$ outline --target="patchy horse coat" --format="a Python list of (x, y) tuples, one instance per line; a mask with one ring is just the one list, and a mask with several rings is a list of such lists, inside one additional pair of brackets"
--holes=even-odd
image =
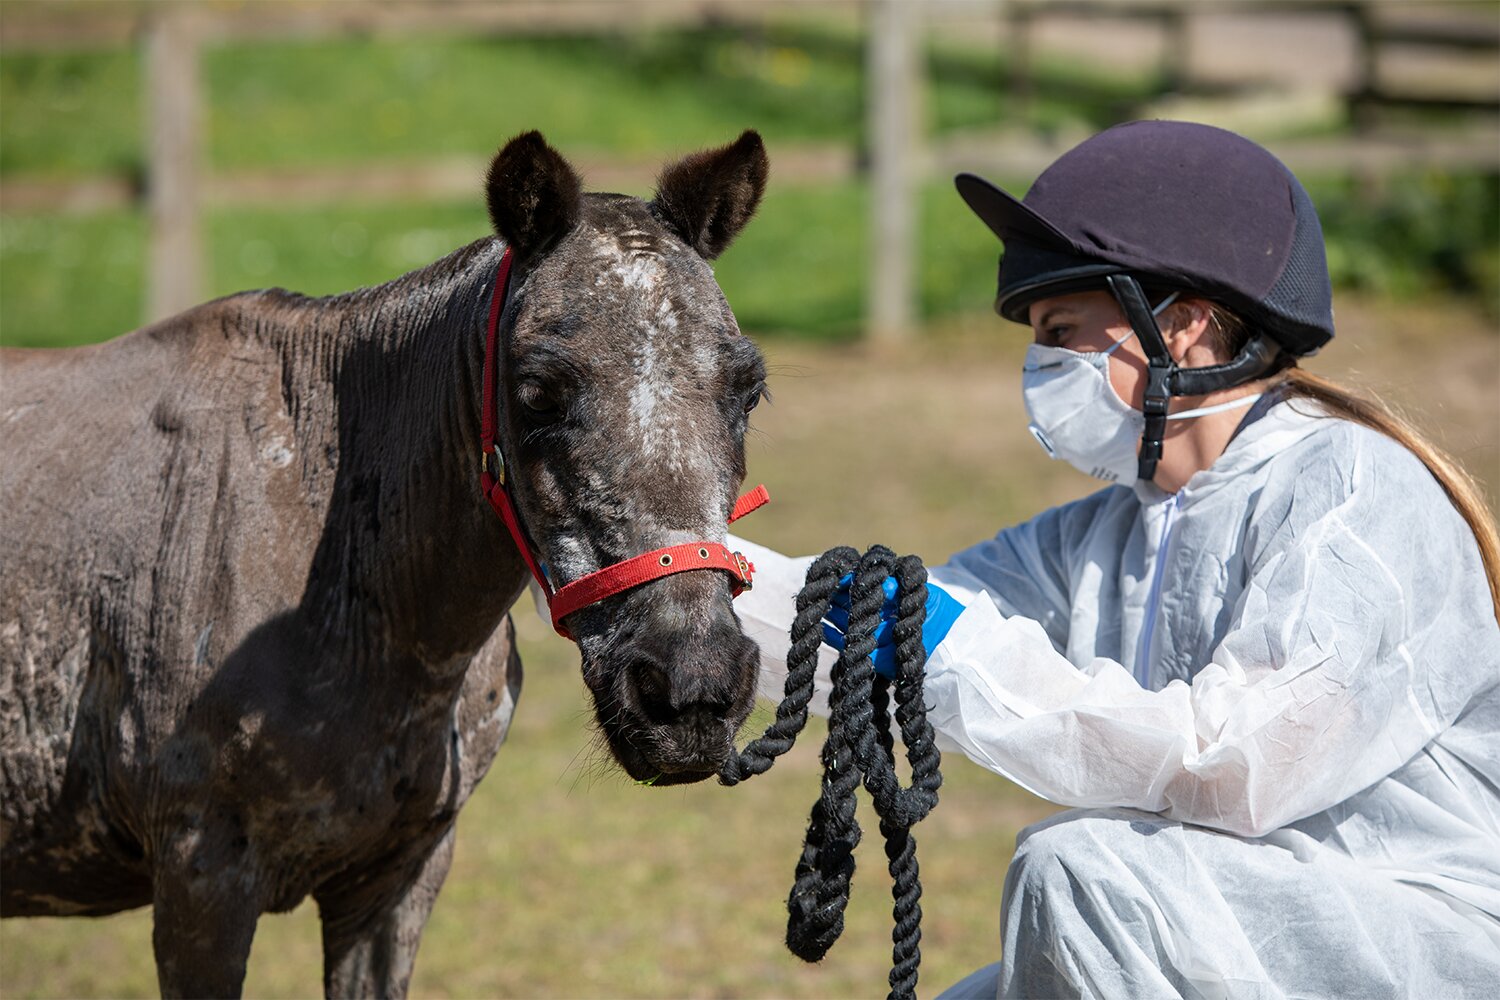
[[(482, 332), (503, 242), (487, 238), (385, 286), (318, 300), (276, 290), (229, 296), (103, 345), (68, 351), (4, 351), (0, 488), (6, 540), (0, 551), (0, 901), (4, 915), (103, 914), (150, 903), (163, 993), (238, 994), (258, 914), (288, 909), (312, 893), (322, 915), (328, 993), (404, 993), (417, 941), (451, 858), (454, 819), (505, 739), (522, 676), (507, 611), (524, 587), (524, 565), (477, 488)], [(622, 214), (660, 229), (662, 213), (632, 199), (573, 195), (574, 216), (538, 221), (526, 208), (537, 199), (497, 192), (492, 170), (491, 213), (536, 271), (559, 238), (578, 226), (596, 234)], [(534, 174), (572, 175), (534, 133), (502, 150), (518, 189)], [(750, 134), (721, 152), (765, 169), (759, 140)]]

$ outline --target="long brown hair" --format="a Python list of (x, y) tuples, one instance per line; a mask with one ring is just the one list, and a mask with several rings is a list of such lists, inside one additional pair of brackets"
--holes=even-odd
[[(1313, 400), (1333, 416), (1352, 421), (1389, 436), (1418, 457), (1443, 488), (1451, 502), (1471, 529), (1479, 548), (1496, 617), (1500, 621), (1500, 532), (1475, 480), (1457, 462), (1384, 401), (1298, 367), (1294, 359), (1288, 359), (1288, 366), (1272, 377), (1270, 385), (1284, 394), (1284, 398)], [(1216, 303), (1208, 302), (1213, 321), (1212, 344), (1226, 358), (1235, 356), (1249, 337), (1249, 327), (1240, 317)]]

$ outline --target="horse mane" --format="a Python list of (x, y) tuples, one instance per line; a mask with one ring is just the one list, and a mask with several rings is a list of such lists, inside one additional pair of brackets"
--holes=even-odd
[(269, 318), (272, 326), (286, 328), (297, 340), (320, 334), (337, 338), (391, 337), (430, 327), (434, 321), (469, 323), (483, 320), (480, 315), (504, 247), (503, 241), (489, 235), (461, 247), (431, 263), (383, 283), (323, 296), (312, 296), (278, 287), (242, 292), (211, 303), (232, 306), (256, 327)]

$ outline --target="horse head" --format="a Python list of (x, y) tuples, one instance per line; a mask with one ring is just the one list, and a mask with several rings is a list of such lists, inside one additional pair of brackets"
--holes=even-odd
[[(732, 242), (754, 211), (764, 189), (769, 164), (759, 135), (747, 131), (735, 143), (688, 157), (662, 171), (653, 200), (582, 191), (578, 175), (534, 131), (511, 140), (494, 158), (488, 177), (488, 206), (497, 231), (515, 254), (509, 297), (500, 319), (499, 443), (508, 460), (511, 496), (556, 588), (652, 549), (694, 541), (725, 541), (727, 519), (745, 473), (744, 442), (749, 416), (764, 391), (765, 368), (758, 350), (741, 332), (708, 264)], [(729, 577), (723, 572), (694, 570), (644, 584), (567, 615), (566, 625), (578, 644), (598, 723), (616, 760), (633, 778), (666, 785), (701, 780), (717, 772), (753, 703), (758, 657), (732, 609)]]

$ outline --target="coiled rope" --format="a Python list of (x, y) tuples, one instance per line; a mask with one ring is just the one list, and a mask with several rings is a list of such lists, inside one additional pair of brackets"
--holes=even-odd
[[(890, 549), (876, 545), (862, 556), (848, 546), (831, 549), (813, 562), (797, 599), (784, 696), (767, 731), (725, 762), (720, 782), (730, 786), (769, 769), (775, 758), (790, 750), (807, 721), (822, 634), (821, 623), (843, 576), (853, 572), (846, 645), (831, 673), (829, 732), (821, 754), (824, 770), (821, 795), (813, 807), (788, 904), (787, 948), (807, 962), (819, 961), (842, 933), (855, 863), (853, 852), (863, 835), (856, 817), (855, 791), (862, 780), (877, 812), (893, 885), (893, 966), (889, 976), (891, 998), (914, 998), (920, 960), (920, 884), (912, 826), (926, 816), (937, 803), (941, 756), (926, 717), (922, 688), (926, 656), (922, 638), (927, 593), (925, 568), (916, 556), (897, 557)], [(898, 615), (893, 625), (897, 662), (894, 682), (875, 673), (871, 660), (888, 575), (897, 579)], [(890, 710), (890, 689), (894, 687), (896, 715), (912, 776), (911, 785), (902, 788), (896, 772)]]

